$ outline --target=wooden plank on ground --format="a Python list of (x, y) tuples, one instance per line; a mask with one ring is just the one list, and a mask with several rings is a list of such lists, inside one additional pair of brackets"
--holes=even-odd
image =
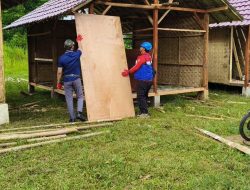
[(135, 115), (131, 89), (129, 78), (125, 78), (121, 76), (121, 71), (127, 68), (127, 63), (123, 38), (120, 20), (119, 17), (91, 15), (76, 14), (76, 25), (77, 33), (83, 35), (84, 39), (78, 46), (83, 50), (83, 55), (81, 58), (82, 70), (84, 85), (88, 119), (89, 121), (106, 120), (122, 119), (123, 118), (132, 117)]
[(196, 128), (197, 130), (206, 135), (214, 139), (231, 147), (232, 148), (236, 149), (246, 154), (250, 155), (250, 148), (249, 148), (238, 143), (233, 142), (222, 137), (211, 132), (198, 128)]

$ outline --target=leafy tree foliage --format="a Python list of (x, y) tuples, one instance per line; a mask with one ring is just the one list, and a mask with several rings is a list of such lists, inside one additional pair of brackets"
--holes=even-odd
[[(17, 6), (3, 11), (3, 26), (7, 26), (8, 25), (19, 18), (30, 12), (47, 1), (48, 0), (35, 0), (37, 1), (32, 0), (28, 0), (23, 4)], [(4, 39), (7, 44), (11, 46), (26, 48), (27, 46), (26, 29), (24, 28), (16, 28), (18, 29), (4, 30)]]

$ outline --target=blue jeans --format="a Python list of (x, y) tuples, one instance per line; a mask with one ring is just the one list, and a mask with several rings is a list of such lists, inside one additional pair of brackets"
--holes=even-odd
[(80, 78), (79, 78), (74, 81), (68, 82), (64, 82), (65, 97), (69, 114), (70, 115), (70, 119), (75, 119), (74, 107), (73, 98), (73, 92), (75, 91), (77, 99), (77, 110), (78, 112), (82, 112), (83, 108), (83, 100), (84, 102), (83, 95), (83, 86), (82, 86)]

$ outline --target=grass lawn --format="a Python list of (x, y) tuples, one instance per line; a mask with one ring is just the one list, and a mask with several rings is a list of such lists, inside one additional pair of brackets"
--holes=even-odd
[[(210, 100), (203, 102), (187, 99), (182, 96), (175, 96), (165, 97), (163, 101), (165, 113), (153, 108), (149, 109), (152, 117), (148, 119), (140, 119), (134, 118), (116, 122), (114, 126), (110, 128), (109, 134), (88, 139), (50, 145), (25, 151), (0, 155), (0, 189), (120, 189), (250, 189), (250, 157), (197, 133), (194, 127), (199, 127), (224, 136), (238, 134), (238, 127), (240, 119), (250, 107), (250, 100), (236, 94), (219, 91), (211, 91)], [(11, 124), (1, 127), (20, 127), (44, 124), (67, 122), (68, 118), (63, 98), (50, 99), (50, 93), (45, 91), (39, 91), (33, 96), (26, 97), (20, 94), (20, 90), (27, 90), (27, 82), (18, 79), (27, 77), (27, 73), (19, 70), (6, 62), (6, 78), (11, 77), (15, 80), (7, 80), (7, 100), (11, 108), (15, 108), (25, 103), (39, 101), (38, 106), (28, 109), (11, 109), (10, 114)], [(191, 117), (186, 115), (200, 115), (223, 118), (225, 120), (214, 120)], [(17, 64), (21, 68), (27, 68), (25, 55)]]

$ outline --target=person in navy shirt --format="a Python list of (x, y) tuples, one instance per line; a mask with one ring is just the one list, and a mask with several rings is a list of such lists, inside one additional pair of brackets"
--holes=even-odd
[(152, 44), (149, 42), (143, 42), (140, 47), (140, 51), (141, 55), (138, 56), (136, 62), (135, 66), (133, 67), (129, 70), (124, 70), (122, 73), (122, 77), (126, 77), (130, 74), (134, 73), (134, 77), (137, 82), (137, 87), (136, 92), (137, 90), (137, 96), (138, 104), (140, 111), (139, 117), (149, 117), (148, 110), (147, 106), (148, 108), (147, 102), (149, 90), (150, 90), (153, 82), (152, 83), (154, 76), (154, 70), (152, 66), (152, 59), (150, 54), (149, 53), (152, 49)]
[[(70, 122), (75, 122), (77, 118), (81, 121), (85, 121), (86, 120), (82, 113), (84, 100), (83, 97), (83, 87), (82, 85), (80, 75), (81, 77), (81, 67), (80, 58), (82, 54), (81, 50), (74, 51), (75, 47), (75, 43), (71, 40), (69, 39), (64, 42), (65, 53), (59, 57), (58, 61), (57, 82), (57, 87), (58, 89), (62, 89), (62, 85), (61, 81), (63, 77), (64, 90), (65, 92), (65, 97), (67, 104), (68, 111), (70, 116)], [(75, 91), (77, 98), (77, 114), (74, 113), (73, 92)], [(81, 36), (77, 38), (78, 43), (79, 42), (83, 39), (82, 38)]]

